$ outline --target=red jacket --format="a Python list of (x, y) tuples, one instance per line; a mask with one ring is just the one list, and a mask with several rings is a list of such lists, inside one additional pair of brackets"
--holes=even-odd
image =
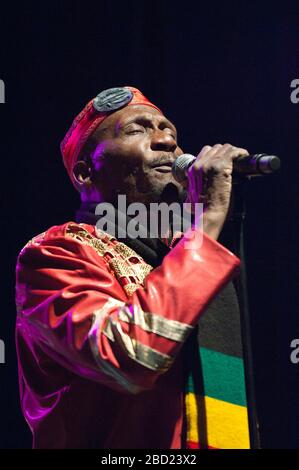
[(160, 267), (154, 269), (130, 248), (103, 232), (98, 232), (95, 226), (70, 222), (60, 226), (55, 226), (30, 241), (23, 249), (18, 257), (16, 295), (18, 311), (16, 332), (21, 403), (24, 415), (32, 431), (34, 448), (181, 448), (184, 416), (182, 377), (182, 347), (210, 301), (234, 275), (239, 266), (239, 259), (221, 245), (204, 234), (202, 246), (196, 249), (186, 249), (186, 237), (182, 238), (164, 259)]

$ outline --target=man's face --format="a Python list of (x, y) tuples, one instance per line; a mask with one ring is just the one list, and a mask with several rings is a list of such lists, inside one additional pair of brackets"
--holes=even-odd
[(147, 203), (151, 202), (183, 200), (185, 193), (181, 185), (174, 180), (171, 171), (172, 162), (184, 152), (177, 146), (177, 135), (175, 126), (159, 112), (150, 106), (142, 105), (132, 105), (115, 112), (107, 117), (95, 132), (95, 138), (99, 141), (93, 156), (94, 171), (93, 181), (107, 202), (115, 200), (118, 194), (126, 194), (128, 203), (137, 202)]

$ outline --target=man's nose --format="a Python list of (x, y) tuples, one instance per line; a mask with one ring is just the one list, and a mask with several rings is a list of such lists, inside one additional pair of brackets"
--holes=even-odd
[(153, 150), (158, 150), (175, 151), (177, 144), (176, 139), (170, 134), (160, 129), (155, 129), (152, 135), (151, 144), (152, 151)]

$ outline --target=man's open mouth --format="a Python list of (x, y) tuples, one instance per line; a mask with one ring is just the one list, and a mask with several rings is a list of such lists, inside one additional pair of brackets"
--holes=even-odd
[(162, 173), (167, 173), (171, 172), (172, 168), (172, 162), (168, 162), (170, 161), (166, 162), (163, 162), (153, 165), (154, 170), (155, 170)]
[(154, 168), (157, 171), (163, 173), (167, 173), (171, 172), (171, 166), (163, 165), (159, 166), (158, 166)]

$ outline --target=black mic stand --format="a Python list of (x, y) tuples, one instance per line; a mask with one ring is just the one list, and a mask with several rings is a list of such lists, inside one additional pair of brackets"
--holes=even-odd
[(250, 441), (251, 448), (256, 449), (261, 448), (260, 439), (259, 424), (257, 415), (255, 391), (252, 350), (250, 319), (248, 296), (245, 252), (244, 241), (244, 223), (246, 214), (245, 199), (247, 186), (251, 178), (249, 177), (233, 175), (232, 210), (231, 220), (233, 224), (236, 254), (241, 259), (241, 267), (240, 276), (235, 280), (235, 285), (239, 301), (240, 308), (241, 332), (244, 361), (245, 377), (247, 401)]

